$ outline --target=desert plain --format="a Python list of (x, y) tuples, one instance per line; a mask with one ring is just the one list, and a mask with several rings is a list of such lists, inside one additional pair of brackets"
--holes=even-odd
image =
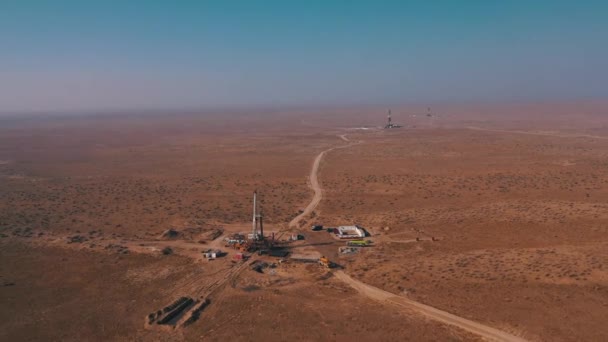
[[(545, 103), (514, 105), (473, 105), (392, 107), (393, 120), (404, 127), (384, 130), (386, 108), (373, 107), (315, 110), (131, 113), (88, 115), (0, 116), (0, 302), (0, 340), (199, 340), (420, 341), (455, 340), (608, 341), (608, 103)], [(224, 244), (228, 235), (251, 232), (252, 194), (257, 189), (267, 235), (282, 241), (292, 256), (327, 256), (336, 266), (328, 269), (313, 263), (246, 252), (247, 260), (234, 259), (238, 251)], [(332, 227), (355, 224), (366, 229), (371, 245), (347, 254), (338, 251), (346, 244), (325, 231), (311, 231), (312, 224)], [(150, 324), (149, 315), (182, 297), (198, 301), (169, 324)], [(203, 257), (203, 250), (220, 249), (228, 254), (211, 261)], [(184, 322), (199, 305), (202, 309), (191, 322)], [(300, 234), (304, 239), (288, 242), (288, 237)]]

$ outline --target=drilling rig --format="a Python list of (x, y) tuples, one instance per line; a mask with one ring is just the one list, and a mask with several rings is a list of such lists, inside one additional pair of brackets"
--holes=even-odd
[(257, 203), (257, 189), (253, 194), (253, 209), (252, 228), (251, 241), (264, 241), (263, 222), (263, 215), (258, 212)]
[(391, 111), (389, 108), (387, 118), (387, 123), (384, 128), (387, 129), (400, 128), (403, 126), (396, 124), (395, 125), (392, 121)]

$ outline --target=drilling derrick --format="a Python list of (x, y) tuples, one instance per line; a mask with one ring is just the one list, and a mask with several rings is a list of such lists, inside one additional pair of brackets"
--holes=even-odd
[(264, 240), (263, 227), (263, 217), (261, 213), (258, 213), (257, 202), (257, 189), (253, 194), (253, 207), (252, 230), (252, 239), (255, 240), (260, 240), (258, 241)]
[(392, 114), (390, 109), (388, 110), (387, 119), (387, 123), (384, 128), (387, 129), (397, 128), (401, 128), (402, 126), (398, 124), (394, 124), (392, 121)]

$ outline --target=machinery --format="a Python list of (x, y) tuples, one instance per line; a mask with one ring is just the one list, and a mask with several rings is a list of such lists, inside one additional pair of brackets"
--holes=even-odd
[(400, 128), (403, 126), (396, 124), (395, 125), (392, 121), (391, 111), (389, 108), (387, 118), (387, 123), (384, 128), (387, 129)]
[(242, 241), (238, 242), (226, 245), (226, 247), (232, 247), (232, 248), (241, 252), (248, 252), (252, 251), (253, 247), (251, 243), (247, 241)]
[(320, 258), (319, 259), (319, 265), (320, 265), (324, 267), (329, 269), (334, 267), (334, 265), (327, 257), (323, 256)]
[(347, 246), (356, 247), (365, 247), (370, 245), (371, 241), (367, 240), (368, 241), (362, 240), (353, 240), (347, 242)]
[(263, 216), (262, 211), (259, 205), (257, 200), (258, 194), (256, 189), (253, 194), (253, 205), (252, 226), (252, 230), (251, 234), (248, 234), (248, 247), (250, 252), (261, 249), (272, 249), (276, 240), (274, 238), (274, 232), (271, 239), (266, 238), (264, 234), (263, 223)]

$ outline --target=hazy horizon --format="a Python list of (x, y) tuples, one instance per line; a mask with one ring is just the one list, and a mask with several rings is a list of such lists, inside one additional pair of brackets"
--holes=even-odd
[(309, 108), (347, 106), (394, 106), (429, 103), (494, 103), (603, 101), (608, 99), (608, 43), (607, 3), (587, 0), (584, 4), (564, 1), (512, 1), (505, 3), (482, 1), (457, 2), (349, 1), (263, 1), (207, 1), (198, 3), (162, 4), (133, 1), (78, 2), (74, 1), (5, 1), (0, 6), (0, 42), (3, 48), (0, 64), (0, 113), (105, 111), (174, 110), (269, 108)]

